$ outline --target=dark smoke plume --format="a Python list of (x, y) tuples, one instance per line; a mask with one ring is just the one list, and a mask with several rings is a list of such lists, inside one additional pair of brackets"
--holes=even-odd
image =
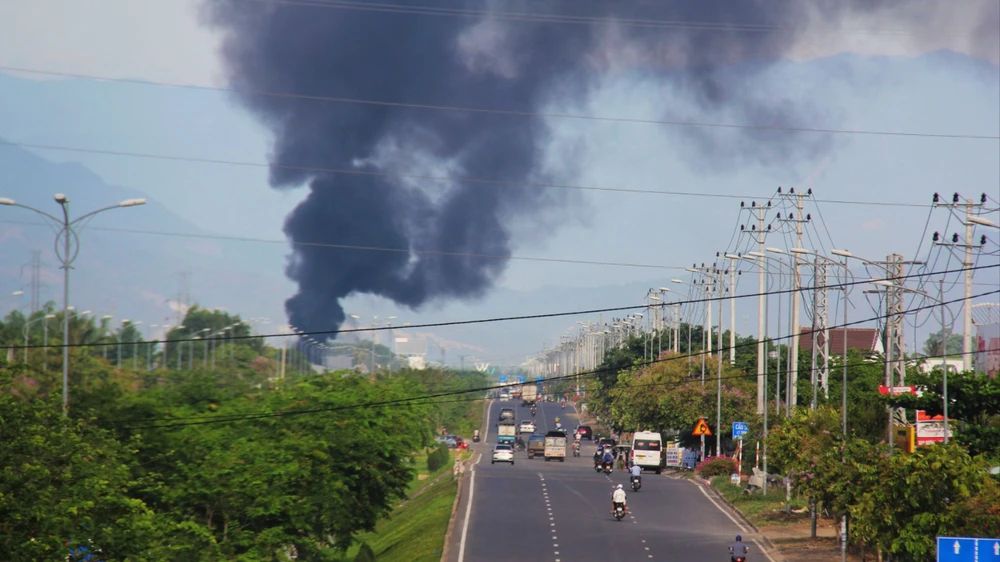
[[(251, 0), (207, 0), (207, 19), (224, 32), (223, 55), (232, 86), (247, 91), (274, 92), (448, 106), (538, 111), (548, 104), (581, 102), (597, 82), (623, 67), (674, 75), (697, 106), (709, 111), (724, 108), (732, 121), (773, 125), (793, 124), (803, 110), (782, 100), (761, 99), (745, 89), (744, 77), (725, 69), (740, 63), (748, 75), (786, 53), (796, 43), (803, 24), (818, 12), (834, 21), (844, 10), (873, 9), (904, 2), (889, 0), (679, 0), (550, 0), (490, 2), (426, 0), (406, 4), (413, 7), (543, 13), (608, 18), (608, 24), (588, 25), (473, 17), (404, 13), (378, 7), (375, 11), (324, 6), (325, 0), (274, 2)], [(509, 256), (514, 221), (545, 221), (552, 209), (567, 203), (564, 191), (522, 186), (523, 181), (545, 179), (541, 156), (547, 144), (547, 127), (541, 119), (451, 111), (319, 101), (248, 94), (239, 98), (275, 135), (272, 158), (271, 184), (284, 189), (308, 183), (310, 194), (286, 220), (285, 231), (292, 241)], [(338, 249), (300, 245), (295, 247), (286, 273), (299, 284), (299, 292), (285, 304), (293, 325), (305, 330), (329, 329), (345, 320), (339, 300), (353, 293), (377, 294), (413, 308), (435, 298), (469, 298), (481, 295), (503, 271), (507, 260)], [(697, 132), (696, 144), (708, 159), (714, 152), (770, 162), (776, 158), (812, 157), (828, 148), (826, 137), (774, 132), (752, 134), (738, 131), (725, 137), (726, 147), (712, 147), (711, 136)], [(325, 173), (292, 169), (288, 166), (397, 173), (408, 172), (509, 181), (508, 185), (407, 181), (384, 176)], [(721, 31), (686, 24), (670, 29), (615, 24), (614, 18), (767, 25), (783, 28), (779, 32)]]

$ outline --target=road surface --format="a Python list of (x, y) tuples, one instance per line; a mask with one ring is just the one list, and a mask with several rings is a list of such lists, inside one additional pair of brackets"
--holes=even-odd
[[(547, 462), (539, 458), (528, 460), (525, 452), (516, 453), (515, 465), (489, 463), (496, 436), (496, 422), (501, 407), (514, 407), (518, 420), (531, 419), (530, 408), (521, 407), (519, 401), (494, 401), (488, 406), (484, 442), (473, 447), (483, 454), (479, 463), (466, 473), (448, 553), (448, 562), (475, 562), (521, 560), (634, 562), (640, 560), (707, 561), (728, 559), (728, 546), (739, 533), (751, 539), (743, 528), (692, 482), (644, 472), (641, 491), (631, 492), (627, 473), (617, 472), (607, 476), (593, 470), (594, 441), (585, 441), (579, 458), (572, 457), (570, 448), (565, 462)], [(558, 404), (542, 403), (534, 420), (539, 434), (553, 429), (556, 416), (571, 433), (578, 423), (571, 405), (562, 410)], [(610, 515), (610, 495), (616, 483), (626, 487), (630, 515), (619, 522)], [(758, 544), (750, 543), (750, 560), (769, 560)]]

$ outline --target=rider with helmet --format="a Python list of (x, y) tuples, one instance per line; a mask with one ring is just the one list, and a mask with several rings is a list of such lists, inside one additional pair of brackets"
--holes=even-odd
[(616, 507), (620, 504), (623, 509), (627, 511), (627, 507), (626, 503), (627, 499), (626, 494), (621, 484), (618, 484), (613, 492), (612, 497), (612, 509), (611, 513), (614, 513)]
[(736, 562), (737, 557), (741, 557), (745, 559), (749, 549), (742, 541), (742, 537), (738, 534), (735, 539), (736, 541), (729, 548), (731, 555), (731, 562)]
[(614, 457), (610, 449), (611, 448), (606, 448), (603, 457), (603, 461), (606, 466), (613, 469)]

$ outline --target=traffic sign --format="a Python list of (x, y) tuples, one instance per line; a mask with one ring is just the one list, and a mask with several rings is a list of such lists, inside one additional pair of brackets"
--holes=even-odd
[(743, 435), (749, 432), (748, 425), (744, 422), (736, 421), (738, 422), (733, 422), (733, 427), (732, 434), (734, 438), (741, 439)]
[(500, 375), (499, 380), (501, 383), (506, 382), (506, 378), (505, 376), (501, 376)]
[(519, 382), (522, 383), (526, 382), (525, 381), (525, 377), (524, 376), (520, 376), (519, 378)]
[(693, 436), (711, 436), (712, 433), (705, 419), (706, 418), (700, 418), (695, 427), (692, 433)]
[(937, 537), (937, 562), (1000, 562), (1000, 538), (972, 538), (950, 537)]
[(543, 377), (542, 376), (538, 376), (536, 380), (536, 382), (540, 382), (543, 381)]

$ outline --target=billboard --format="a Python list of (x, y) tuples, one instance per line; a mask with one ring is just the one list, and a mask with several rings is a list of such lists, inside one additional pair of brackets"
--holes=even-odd
[(989, 376), (996, 377), (1000, 372), (1000, 323), (978, 325), (975, 343), (975, 369), (977, 373), (984, 373)]

